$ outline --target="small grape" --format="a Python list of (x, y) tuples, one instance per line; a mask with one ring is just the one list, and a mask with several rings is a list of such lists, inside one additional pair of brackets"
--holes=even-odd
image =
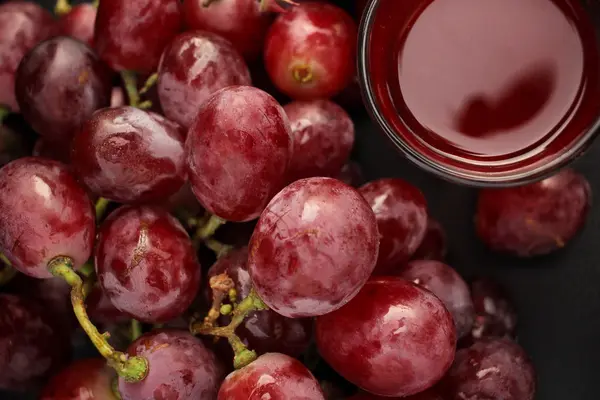
[(74, 38), (90, 46), (94, 46), (94, 27), (97, 13), (97, 9), (91, 4), (86, 3), (73, 6), (70, 12), (61, 17), (58, 23), (58, 28), (61, 34), (67, 36)]
[(112, 390), (112, 382), (115, 378), (115, 374), (113, 369), (107, 366), (106, 361), (101, 358), (93, 358), (79, 360), (74, 362), (50, 380), (44, 389), (39, 400), (76, 400), (89, 399), (118, 400)]

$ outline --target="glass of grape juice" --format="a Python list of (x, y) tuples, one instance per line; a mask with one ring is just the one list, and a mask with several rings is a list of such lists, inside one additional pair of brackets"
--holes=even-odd
[(522, 184), (543, 178), (575, 159), (592, 143), (600, 124), (600, 0), (371, 0), (363, 15), (359, 43), (359, 76), (366, 104), (372, 117), (403, 153), (416, 164), (448, 180), (475, 186), (508, 186)]

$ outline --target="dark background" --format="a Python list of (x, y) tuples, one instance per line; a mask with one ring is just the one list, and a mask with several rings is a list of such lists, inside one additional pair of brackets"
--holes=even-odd
[[(584, 231), (564, 249), (549, 256), (528, 260), (503, 257), (488, 252), (477, 240), (473, 228), (474, 209), (477, 192), (473, 189), (457, 186), (440, 180), (419, 170), (401, 156), (363, 113), (356, 113), (354, 117), (357, 124), (357, 139), (353, 158), (361, 164), (368, 180), (384, 177), (398, 177), (406, 179), (423, 190), (428, 200), (430, 213), (442, 223), (448, 233), (449, 251), (448, 263), (467, 278), (475, 276), (490, 276), (505, 285), (517, 308), (519, 315), (518, 340), (533, 360), (538, 376), (537, 400), (600, 400), (598, 388), (600, 376), (600, 207), (593, 206)], [(600, 139), (573, 167), (586, 176), (590, 182), (595, 196), (600, 196)], [(23, 399), (27, 397), (7, 395), (0, 392), (0, 399)], [(54, 1), (41, 0), (37, 2), (51, 8)]]

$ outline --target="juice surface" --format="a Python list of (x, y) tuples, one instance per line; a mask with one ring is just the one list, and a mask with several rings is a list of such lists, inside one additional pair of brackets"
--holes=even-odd
[(387, 85), (395, 109), (409, 129), (422, 140), (441, 151), (460, 156), (491, 160), (523, 153), (558, 135), (581, 133), (569, 132), (571, 119), (578, 112), (588, 90), (597, 90), (598, 52), (592, 24), (578, 0), (406, 0), (398, 1), (384, 0), (386, 11), (395, 10), (390, 19), (396, 18), (398, 30), (393, 57), (389, 57)]

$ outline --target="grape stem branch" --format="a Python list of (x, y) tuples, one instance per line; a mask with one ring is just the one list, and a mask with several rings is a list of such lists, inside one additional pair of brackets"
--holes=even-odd
[(107, 360), (107, 364), (114, 368), (118, 375), (129, 382), (137, 382), (143, 380), (146, 376), (148, 372), (148, 360), (142, 357), (130, 357), (126, 354), (115, 350), (107, 341), (107, 334), (101, 334), (91, 322), (88, 317), (85, 305), (85, 301), (86, 291), (89, 290), (90, 285), (84, 283), (82, 279), (73, 269), (73, 262), (71, 258), (62, 256), (58, 256), (51, 260), (48, 265), (49, 270), (54, 276), (63, 278), (71, 287), (71, 300), (74, 312), (81, 326), (101, 355)]
[(17, 269), (13, 268), (11, 263), (8, 259), (4, 254), (0, 253), (0, 260), (5, 266), (0, 266), (0, 287), (1, 287), (9, 283), (17, 274)]
[(72, 7), (69, 2), (68, 0), (57, 0), (54, 10), (54, 11), (57, 16), (62, 16), (69, 13), (72, 9)]
[(226, 221), (212, 214), (205, 223), (199, 225), (194, 235), (193, 241), (196, 248), (198, 248), (200, 244), (212, 237), (220, 226), (226, 223)]
[(204, 322), (192, 324), (190, 329), (193, 334), (209, 335), (226, 338), (229, 342), (234, 352), (234, 367), (237, 369), (242, 368), (256, 359), (257, 355), (255, 351), (249, 350), (241, 340), (234, 332), (242, 323), (249, 314), (255, 311), (267, 310), (268, 308), (253, 288), (248, 295), (240, 303), (236, 305), (231, 315), (231, 321), (228, 326), (220, 327), (216, 327)]

